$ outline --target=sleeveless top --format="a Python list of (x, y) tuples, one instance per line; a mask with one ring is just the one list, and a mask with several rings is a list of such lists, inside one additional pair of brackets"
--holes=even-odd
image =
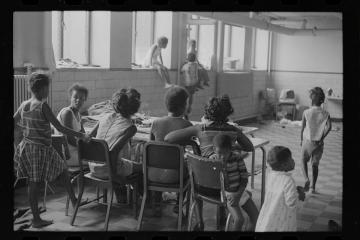
[[(62, 113), (67, 110), (71, 112), (73, 116), (72, 119), (72, 130), (79, 132), (81, 131), (81, 117), (79, 112), (77, 112), (77, 114), (74, 113), (70, 107), (66, 107), (62, 109), (61, 109), (57, 116), (57, 120), (58, 119), (60, 123), (64, 124), (64, 119), (62, 117)], [(63, 134), (59, 132), (55, 129), (56, 134)]]
[(152, 53), (151, 48), (149, 49), (143, 61), (143, 66), (146, 67), (151, 67), (155, 65), (156, 64), (161, 64), (158, 59), (158, 58), (161, 54), (161, 49), (160, 47), (156, 45), (155, 49)]
[(20, 107), (20, 113), (21, 117), (19, 125), (23, 130), (23, 135), (24, 139), (32, 143), (45, 145), (46, 146), (51, 146), (51, 130), (50, 123), (45, 117), (42, 111), (42, 107), (44, 102), (39, 103), (34, 109), (30, 110), (30, 101), (23, 103)]

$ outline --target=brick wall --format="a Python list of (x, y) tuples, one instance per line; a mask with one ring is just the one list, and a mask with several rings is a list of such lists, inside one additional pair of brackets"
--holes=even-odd
[[(69, 105), (69, 98), (67, 90), (73, 83), (78, 82), (86, 86), (89, 90), (89, 96), (84, 106), (85, 109), (95, 103), (109, 99), (116, 90), (127, 87), (132, 87), (138, 90), (141, 94), (141, 100), (142, 102), (140, 110), (155, 116), (161, 116), (166, 114), (166, 110), (163, 102), (165, 92), (164, 85), (159, 78), (156, 72), (151, 70), (128, 70), (110, 71), (106, 69), (60, 69), (54, 73), (52, 84), (53, 98), (53, 110), (56, 115), (62, 107)], [(223, 73), (209, 72), (210, 86), (202, 90), (195, 93), (190, 120), (199, 120), (203, 114), (204, 105), (209, 98), (218, 94), (228, 93), (230, 96), (235, 109), (235, 113), (231, 118), (235, 120), (251, 116), (257, 113), (257, 93), (259, 89), (265, 88), (265, 75), (261, 71), (253, 73)], [(170, 78), (174, 83), (176, 78), (176, 71), (170, 71)]]

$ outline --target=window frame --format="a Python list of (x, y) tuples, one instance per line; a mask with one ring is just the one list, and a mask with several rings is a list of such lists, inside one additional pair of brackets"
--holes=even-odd
[[(132, 50), (131, 63), (133, 63), (137, 64), (136, 61), (136, 41), (137, 33), (136, 29), (137, 25), (137, 20), (136, 14), (142, 11), (132, 11)], [(156, 40), (155, 38), (155, 34), (156, 16), (156, 12), (154, 11), (149, 11), (150, 13), (150, 46), (154, 44)], [(130, 68), (135, 69), (139, 69), (137, 68), (133, 68), (133, 66)]]
[[(92, 32), (92, 11), (84, 11), (85, 13), (85, 43), (84, 41), (85, 47), (85, 56), (86, 62), (82, 63), (78, 62), (78, 64), (80, 64), (84, 66), (89, 66), (93, 65), (92, 60), (91, 62), (92, 52), (92, 48), (91, 50), (92, 42), (93, 40), (91, 36)], [(60, 14), (59, 20), (58, 24), (60, 24), (58, 32), (59, 36), (59, 44), (55, 47), (57, 47), (57, 52), (59, 52), (59, 59), (55, 59), (55, 63), (61, 59), (67, 58), (64, 56), (65, 40), (64, 28), (66, 27), (65, 25), (64, 12), (66, 11), (53, 11), (55, 12), (59, 12)]]
[[(225, 26), (227, 25), (229, 28), (229, 35), (227, 40), (227, 44), (228, 49), (226, 58), (227, 57), (229, 57), (229, 55), (232, 51), (232, 43), (233, 27), (243, 28), (244, 30), (244, 40), (246, 36), (246, 30), (244, 26), (240, 26), (224, 22), (223, 29), (224, 27), (223, 34), (225, 39)], [(246, 72), (246, 70), (243, 63), (242, 69), (224, 69), (224, 62), (223, 60), (222, 67), (222, 72)], [(222, 48), (223, 53), (225, 53), (225, 43), (224, 41)], [(245, 50), (244, 52), (243, 60), (245, 63)], [(244, 50), (246, 46), (246, 42), (244, 42)], [(224, 55), (223, 57), (225, 57)]]

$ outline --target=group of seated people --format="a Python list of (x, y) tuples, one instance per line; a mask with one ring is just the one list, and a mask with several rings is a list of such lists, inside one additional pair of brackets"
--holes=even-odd
[[(33, 227), (41, 227), (51, 224), (51, 221), (42, 220), (36, 211), (38, 183), (45, 180), (52, 181), (58, 176), (62, 175), (73, 205), (77, 200), (69, 182), (69, 177), (65, 171), (67, 166), (79, 164), (77, 157), (77, 137), (89, 142), (92, 137), (105, 140), (109, 146), (111, 160), (114, 164), (117, 174), (123, 174), (122, 163), (123, 158), (130, 159), (131, 146), (130, 139), (136, 134), (137, 129), (132, 117), (139, 110), (141, 103), (141, 95), (136, 89), (128, 88), (119, 90), (114, 93), (111, 100), (113, 111), (105, 114), (90, 133), (85, 133), (81, 118), (80, 111), (88, 96), (88, 90), (79, 84), (75, 84), (69, 89), (70, 99), (70, 105), (60, 110), (56, 120), (45, 100), (48, 94), (49, 80), (48, 76), (44, 74), (33, 74), (29, 82), (32, 93), (32, 98), (23, 102), (14, 116), (15, 126), (21, 125), (23, 132), (23, 139), (16, 148), (14, 160), (17, 177), (30, 177), (30, 203), (34, 217)], [(229, 117), (234, 111), (228, 95), (213, 97), (205, 104), (203, 120), (201, 124), (194, 125), (184, 117), (188, 106), (189, 94), (185, 88), (176, 85), (167, 89), (165, 96), (165, 105), (169, 114), (153, 121), (151, 127), (149, 140), (179, 144), (196, 137), (199, 141), (202, 156), (214, 161), (221, 161), (224, 165), (223, 169), (225, 181), (225, 188), (227, 207), (233, 218), (232, 230), (241, 230), (244, 221), (244, 217), (240, 206), (249, 216), (251, 223), (251, 229), (255, 230), (259, 213), (250, 195), (246, 190), (248, 174), (243, 160), (246, 155), (245, 152), (251, 152), (255, 149), (248, 137), (244, 135), (240, 129), (228, 123)], [(70, 159), (64, 163), (51, 146), (50, 133), (50, 123), (54, 126), (58, 134), (66, 134), (69, 145)], [(178, 181), (178, 172), (154, 168), (149, 168), (148, 173), (149, 180), (154, 182), (173, 183)], [(284, 150), (276, 150), (268, 160), (269, 164), (273, 164), (277, 171), (287, 171), (294, 169), (285, 164), (282, 170), (283, 162), (292, 161), (291, 154), (283, 154)], [(97, 176), (106, 175), (108, 169), (106, 165), (100, 166), (90, 166), (91, 173)], [(200, 220), (195, 229), (200, 230), (204, 229), (202, 213), (202, 202), (198, 202), (197, 214)], [(125, 201), (125, 189), (122, 187), (115, 189), (116, 197), (119, 202)], [(199, 189), (208, 195), (219, 196), (219, 192), (209, 188)], [(117, 139), (123, 136), (122, 145), (113, 146)], [(161, 194), (154, 194), (154, 201), (161, 201)], [(235, 133), (236, 143), (227, 133), (229, 132)], [(44, 169), (38, 169), (41, 162), (48, 166)], [(209, 131), (218, 131), (219, 135), (208, 134)], [(160, 215), (161, 209), (155, 209), (156, 215)], [(35, 166), (29, 170), (29, 162)], [(41, 139), (43, 143), (36, 143)], [(36, 150), (38, 155), (33, 155)]]

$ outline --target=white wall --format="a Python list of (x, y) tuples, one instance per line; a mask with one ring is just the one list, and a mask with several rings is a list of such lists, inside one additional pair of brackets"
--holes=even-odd
[[(342, 35), (342, 31), (335, 31), (325, 34), (320, 33), (316, 36), (292, 36), (281, 34), (273, 34), (274, 37), (272, 42), (271, 77), (270, 86), (276, 88), (278, 95), (282, 89), (287, 88), (294, 89), (297, 101), (300, 105), (309, 106), (309, 98), (308, 91), (312, 88), (316, 86), (322, 87), (325, 92), (329, 88), (334, 89), (334, 94), (342, 98), (343, 92), (343, 66)], [(342, 101), (328, 104), (328, 109), (331, 115), (335, 118), (342, 118)]]

